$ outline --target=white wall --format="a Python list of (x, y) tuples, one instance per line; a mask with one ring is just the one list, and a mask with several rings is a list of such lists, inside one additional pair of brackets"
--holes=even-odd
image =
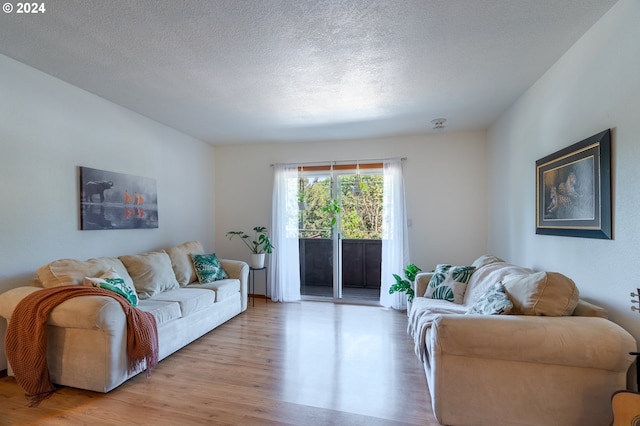
[[(610, 318), (631, 332), (640, 341), (640, 316), (630, 311), (629, 293), (640, 286), (640, 279), (634, 271), (640, 263), (640, 27), (640, 3), (636, 0), (621, 0), (589, 31), (532, 87), (489, 130), (489, 251), (515, 263), (534, 268), (561, 272), (574, 279), (584, 298), (607, 308), (610, 312)], [(614, 240), (603, 240), (535, 235), (535, 160), (608, 128), (613, 128), (613, 147), (612, 160)]]
[[(379, 159), (393, 157), (407, 157), (405, 164), (405, 179), (408, 215), (412, 223), (410, 248), (412, 262), (429, 269), (442, 262), (466, 264), (485, 253), (487, 240), (486, 137), (485, 132), (411, 136), (355, 141), (227, 146), (215, 147), (216, 201), (216, 247), (220, 256), (249, 260), (248, 250), (237, 240), (227, 241), (225, 232), (231, 230), (249, 230), (258, 225), (270, 226), (273, 173), (271, 164), (282, 163), (368, 159)], [(256, 293), (264, 292), (263, 273), (256, 276)]]
[[(212, 147), (6, 57), (0, 56), (0, 178), (0, 292), (22, 285), (29, 285), (38, 267), (56, 259), (66, 257), (85, 259), (92, 257), (130, 254), (173, 245), (192, 239), (200, 239), (208, 250), (213, 250), (214, 201), (214, 151)], [(157, 179), (159, 229), (79, 231), (79, 202), (78, 165)], [(0, 345), (0, 370), (6, 368), (4, 345)], [(0, 336), (4, 342), (5, 321), (0, 319)]]

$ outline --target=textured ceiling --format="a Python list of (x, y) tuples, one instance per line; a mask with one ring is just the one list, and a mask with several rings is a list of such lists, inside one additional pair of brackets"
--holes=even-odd
[(434, 118), (447, 117), (446, 130), (485, 129), (534, 82), (614, 4), (616, 0), (314, 0), (219, 0), (213, 1), (171, 0), (46, 0), (46, 13), (35, 15), (0, 14), (0, 53), (214, 145), (234, 142), (297, 141), (374, 137), (430, 131)]

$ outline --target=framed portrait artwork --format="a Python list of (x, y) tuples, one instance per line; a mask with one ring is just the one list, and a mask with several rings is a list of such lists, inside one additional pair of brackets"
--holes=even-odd
[(536, 161), (536, 234), (606, 239), (612, 239), (611, 188), (611, 131), (608, 129)]

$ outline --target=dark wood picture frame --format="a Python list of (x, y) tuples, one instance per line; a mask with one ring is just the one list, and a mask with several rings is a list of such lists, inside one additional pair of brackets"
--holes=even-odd
[(611, 131), (608, 129), (536, 161), (536, 234), (605, 239), (612, 239), (611, 164)]

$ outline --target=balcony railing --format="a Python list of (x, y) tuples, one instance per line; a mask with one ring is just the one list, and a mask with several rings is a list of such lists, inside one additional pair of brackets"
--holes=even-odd
[[(357, 239), (342, 239), (342, 263), (343, 297), (351, 297), (373, 299), (378, 299), (381, 281), (381, 240)], [(331, 239), (323, 238), (300, 238), (299, 242), (300, 256), (301, 290), (302, 295), (322, 295), (331, 296), (333, 284), (333, 243)]]

